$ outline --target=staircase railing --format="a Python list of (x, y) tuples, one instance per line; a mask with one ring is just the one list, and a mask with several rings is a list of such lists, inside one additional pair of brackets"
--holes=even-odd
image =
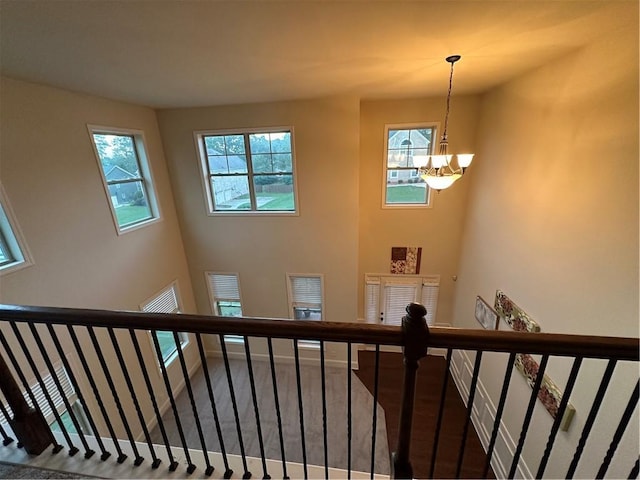
[[(326, 479), (332, 467), (342, 468), (350, 478), (356, 457), (362, 457), (362, 446), (353, 441), (356, 427), (352, 402), (354, 350), (368, 346), (375, 356), (371, 414), (366, 426), (368, 458), (366, 465), (372, 479), (375, 473), (389, 473), (394, 478), (445, 476), (438, 466), (443, 449), (439, 447), (452, 380), (456, 382), (466, 408), (455, 464), (455, 477), (478, 476), (476, 469), (465, 473), (467, 444), (481, 420), (474, 408), (483, 375), (501, 375), (481, 369), (483, 357), (507, 355), (503, 382), (494, 398), (499, 402), (482, 444), (486, 453), (480, 460), (482, 476), (515, 476), (524, 463), (522, 457), (538, 398), (546, 387), (545, 371), (552, 360), (569, 361), (570, 371), (554, 414), (535, 476), (542, 479), (552, 462), (554, 477), (563, 463), (551, 460), (554, 443), (571, 407), (569, 401), (583, 366), (587, 361), (607, 364), (599, 381), (592, 388), (593, 401), (581, 419), (582, 433), (572, 435), (573, 458), (562, 476), (586, 475), (601, 478), (605, 475), (623, 438), (637, 442), (637, 430), (629, 424), (637, 413), (639, 339), (427, 327), (423, 305), (410, 304), (401, 327), (349, 323), (126, 312), (0, 305), (0, 339), (4, 352), (0, 357), (0, 387), (4, 397), (0, 410), (21, 446), (35, 456), (52, 444), (55, 454), (64, 448), (52, 431), (52, 425), (60, 430), (70, 456), (81, 450), (74, 442), (80, 442), (85, 459), (95, 454), (87, 439), (92, 438), (105, 462), (111, 455), (102, 439), (111, 438), (120, 464), (128, 458), (120, 444), (129, 444), (137, 466), (144, 461), (136, 446), (136, 437), (144, 438), (150, 452), (152, 468), (158, 468), (166, 457), (169, 472), (178, 468), (169, 438), (176, 429), (189, 474), (197, 468), (189, 453), (195, 447), (203, 452), (206, 476), (215, 470), (209, 455), (213, 442), (222, 455), (226, 479), (234, 475), (227, 460), (229, 443), (237, 443), (243, 466), (242, 478), (250, 478), (246, 447), (249, 435), (258, 440), (263, 478), (270, 478), (265, 447), (265, 416), (263, 396), (269, 391), (269, 406), (276, 412), (269, 428), (278, 428), (277, 455), (285, 479), (291, 458), (290, 436), (295, 429), (295, 442), (305, 478), (311, 458), (304, 442), (313, 436), (322, 434), (322, 460)], [(389, 472), (380, 471), (381, 423), (379, 407), (380, 351), (386, 347), (404, 347), (404, 377), (396, 440)], [(420, 388), (419, 362), (430, 349), (442, 349), (446, 360), (433, 431), (429, 431), (431, 452), (410, 452), (418, 433), (423, 436), (423, 426), (415, 422), (416, 387)], [(510, 459), (496, 457), (496, 444), (505, 427), (506, 413), (515, 409), (507, 400), (517, 354), (541, 355), (530, 395)], [(595, 421), (612, 396), (606, 394), (614, 376), (617, 383), (614, 405), (617, 425), (607, 444), (601, 443), (601, 462), (596, 472), (584, 473), (579, 465)], [(322, 427), (309, 432), (309, 412), (304, 416), (306, 385), (302, 373), (305, 363), (315, 363), (319, 369), (318, 392)], [(282, 412), (278, 347), (290, 348), (297, 412)], [(341, 366), (344, 377), (344, 409), (337, 420), (328, 417), (334, 413), (327, 403), (328, 362)], [(240, 414), (232, 363), (236, 358), (243, 358), (251, 400), (247, 402), (254, 425), (249, 432)], [(176, 348), (173, 371), (166, 367), (156, 332), (172, 332)], [(468, 385), (461, 374), (453, 377), (456, 352), (470, 352), (473, 364)], [(336, 452), (329, 438), (336, 422), (345, 424), (346, 452)], [(625, 468), (631, 478), (638, 477), (638, 460), (615, 457), (616, 471)], [(219, 418), (221, 385), (225, 385), (225, 394), (232, 404), (233, 420)], [(211, 383), (216, 374), (209, 365), (213, 353), (220, 358), (221, 383)], [(256, 378), (255, 358), (268, 361), (267, 378)], [(186, 416), (197, 433), (197, 447), (184, 436)], [(186, 411), (179, 409), (176, 396), (181, 387), (187, 393)], [(241, 336), (242, 340), (231, 353), (225, 335)], [(14, 440), (0, 422), (0, 433), (6, 446)], [(192, 378), (195, 370), (203, 372), (204, 383), (194, 386)], [(189, 350), (181, 348), (180, 331), (189, 335)], [(415, 472), (415, 461), (426, 459), (429, 467)], [(207, 402), (196, 401), (197, 388), (203, 389)], [(347, 458), (341, 463), (331, 463), (337, 453)], [(153, 440), (152, 428), (162, 440), (160, 446)], [(284, 425), (294, 416), (296, 429)], [(222, 423), (234, 430), (231, 440)]]

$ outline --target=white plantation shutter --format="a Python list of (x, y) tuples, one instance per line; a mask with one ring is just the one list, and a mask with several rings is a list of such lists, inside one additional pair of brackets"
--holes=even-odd
[(406, 308), (409, 303), (416, 301), (418, 284), (386, 284), (384, 287), (384, 323), (388, 325), (400, 325), (403, 317), (406, 315)]
[(296, 304), (315, 305), (321, 306), (322, 302), (322, 293), (321, 278), (319, 277), (305, 276), (290, 276), (291, 288), (291, 301)]
[(381, 311), (380, 306), (380, 279), (372, 277), (371, 278), (367, 277), (365, 288), (365, 318), (368, 323), (378, 323), (380, 320), (380, 315)]
[(220, 300), (233, 301), (240, 301), (240, 295), (238, 275), (236, 274), (207, 273), (212, 304)]
[(175, 313), (180, 311), (177, 293), (175, 288), (175, 284), (173, 284), (163, 291), (150, 301), (142, 306), (142, 311), (150, 313)]
[(426, 320), (428, 325), (433, 325), (435, 321), (437, 310), (437, 305), (439, 289), (439, 278), (424, 278), (422, 286), (421, 298), (420, 302), (424, 305), (427, 310)]

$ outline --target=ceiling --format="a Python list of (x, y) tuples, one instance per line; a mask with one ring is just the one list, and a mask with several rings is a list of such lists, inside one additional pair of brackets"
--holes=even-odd
[(159, 108), (248, 103), (350, 94), (362, 98), (398, 98), (446, 94), (449, 66), (443, 59), (450, 54), (463, 55), (455, 70), (454, 94), (483, 92), (533, 68), (558, 59), (618, 28), (638, 28), (638, 0), (614, 0), (408, 1), (258, 1), (232, 1), (0, 0), (0, 67), (3, 75), (91, 94)]

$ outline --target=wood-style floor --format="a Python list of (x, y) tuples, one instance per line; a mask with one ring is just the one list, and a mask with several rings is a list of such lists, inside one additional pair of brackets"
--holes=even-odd
[[(411, 453), (412, 464), (415, 478), (425, 478), (429, 477), (435, 429), (440, 402), (442, 383), (446, 369), (445, 357), (428, 356), (421, 360), (417, 378)], [(456, 469), (459, 453), (461, 449), (462, 434), (466, 417), (466, 410), (451, 376), (448, 382), (447, 393), (435, 467), (434, 478), (456, 478)], [(380, 352), (380, 364), (378, 402), (385, 412), (387, 431), (390, 451), (394, 451), (396, 446), (403, 377), (402, 353)], [(486, 456), (475, 431), (471, 424), (468, 433), (460, 478), (479, 478), (482, 474)], [(359, 354), (359, 370), (356, 374), (369, 390), (373, 392), (374, 380), (375, 352), (362, 350)], [(494, 478), (491, 469), (488, 477)]]

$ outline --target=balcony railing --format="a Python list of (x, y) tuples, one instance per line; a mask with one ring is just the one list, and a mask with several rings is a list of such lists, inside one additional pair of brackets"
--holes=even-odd
[[(201, 468), (207, 476), (222, 468), (224, 478), (251, 477), (249, 446), (260, 460), (262, 478), (270, 478), (273, 458), (281, 463), (277, 474), (287, 478), (293, 461), (299, 463), (306, 479), (310, 465), (321, 465), (325, 478), (338, 475), (350, 478), (356, 470), (370, 475), (389, 474), (394, 478), (480, 476), (467, 468), (471, 460), (481, 466), (482, 477), (551, 476), (604, 478), (610, 468), (631, 478), (638, 477), (638, 339), (427, 327), (424, 306), (411, 303), (400, 327), (351, 323), (123, 312), (0, 305), (0, 385), (3, 395), (0, 405), (0, 430), (5, 448), (14, 448), (13, 439), (32, 456), (51, 448), (55, 454), (66, 448), (71, 457), (81, 451), (88, 460), (98, 451), (101, 461), (138, 466), (145, 462), (136, 440), (144, 441), (152, 469), (165, 468), (168, 477), (181, 466), (173, 447), (181, 446), (187, 474)], [(402, 347), (404, 364), (398, 427), (391, 459), (379, 458), (386, 447), (383, 412), (379, 406), (382, 349)], [(416, 390), (423, 380), (417, 374), (420, 362), (429, 352), (444, 355), (445, 369), (440, 380), (439, 403), (429, 430), (416, 418)], [(442, 461), (441, 437), (448, 428), (445, 413), (452, 383), (465, 408), (453, 461)], [(354, 400), (357, 378), (351, 373), (359, 351), (369, 349), (374, 358), (371, 400)], [(525, 401), (510, 401), (515, 365), (521, 367), (523, 353), (539, 357)], [(167, 366), (155, 332), (173, 332), (176, 345), (181, 345), (180, 331), (189, 338)], [(469, 437), (478, 435), (483, 448), (482, 458), (469, 458)], [(564, 431), (574, 409), (570, 402), (575, 391), (581, 407), (569, 434)], [(547, 370), (565, 378), (558, 391), (549, 392)], [(418, 436), (430, 438), (430, 451), (411, 451)], [(540, 397), (552, 416), (535, 424), (534, 439), (529, 439), (535, 415), (545, 416)], [(233, 472), (227, 457), (239, 454), (243, 472)], [(289, 365), (291, 380), (283, 390), (282, 363)], [(197, 465), (192, 458), (193, 449), (201, 451), (204, 465)], [(417, 460), (428, 466), (414, 473)], [(555, 444), (561, 443), (561, 454), (554, 455)], [(308, 449), (309, 439), (322, 448)], [(522, 399), (522, 384), (513, 395)], [(225, 335), (235, 335), (235, 344), (225, 339)], [(233, 365), (242, 359), (241, 374)], [(223, 465), (215, 465), (211, 458), (221, 458)], [(597, 441), (589, 436), (598, 428)], [(549, 394), (556, 394), (549, 409)]]

